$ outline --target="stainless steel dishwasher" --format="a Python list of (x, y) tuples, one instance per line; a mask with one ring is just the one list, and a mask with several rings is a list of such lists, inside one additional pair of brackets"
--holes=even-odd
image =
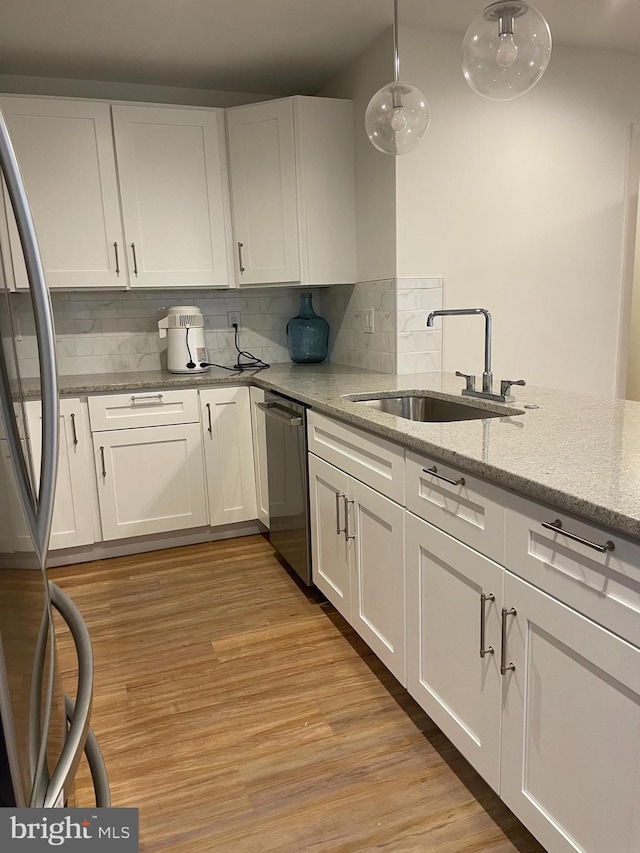
[(311, 585), (311, 574), (307, 464), (306, 421), (306, 407), (274, 392), (265, 392), (265, 402), (258, 404), (265, 414), (268, 492), (270, 521), (270, 541), (279, 554), (307, 585)]

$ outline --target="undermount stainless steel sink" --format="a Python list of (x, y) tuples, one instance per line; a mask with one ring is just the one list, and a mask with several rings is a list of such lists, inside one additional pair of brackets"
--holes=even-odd
[(408, 394), (409, 395), (385, 396), (372, 395), (367, 397), (353, 396), (347, 396), (351, 401), (377, 410), (411, 420), (423, 422), (452, 422), (479, 419), (507, 417), (524, 414), (523, 410), (509, 408), (496, 405), (489, 407), (424, 395)]

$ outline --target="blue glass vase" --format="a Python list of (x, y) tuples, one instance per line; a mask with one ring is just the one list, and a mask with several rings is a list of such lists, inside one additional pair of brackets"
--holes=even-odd
[(286, 327), (288, 348), (291, 360), (297, 363), (316, 363), (321, 362), (327, 357), (328, 351), (329, 325), (327, 321), (315, 313), (312, 304), (312, 293), (301, 293), (301, 301), (299, 313), (287, 323)]

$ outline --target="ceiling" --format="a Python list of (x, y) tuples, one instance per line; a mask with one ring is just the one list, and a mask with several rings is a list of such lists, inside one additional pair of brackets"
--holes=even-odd
[[(0, 0), (0, 74), (44, 76), (154, 84), (270, 94), (313, 93), (392, 25), (393, 0), (108, 0)], [(640, 0), (537, 0), (536, 5), (549, 21), (555, 43), (640, 55)], [(480, 0), (400, 0), (400, 24), (463, 33), (485, 4)]]

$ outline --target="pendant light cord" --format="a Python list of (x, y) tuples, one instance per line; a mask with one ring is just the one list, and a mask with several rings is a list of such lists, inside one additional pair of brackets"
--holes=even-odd
[(399, 0), (394, 0), (394, 15), (393, 28), (394, 50), (394, 82), (399, 82), (399, 72), (400, 68), (398, 36), (398, 9)]

